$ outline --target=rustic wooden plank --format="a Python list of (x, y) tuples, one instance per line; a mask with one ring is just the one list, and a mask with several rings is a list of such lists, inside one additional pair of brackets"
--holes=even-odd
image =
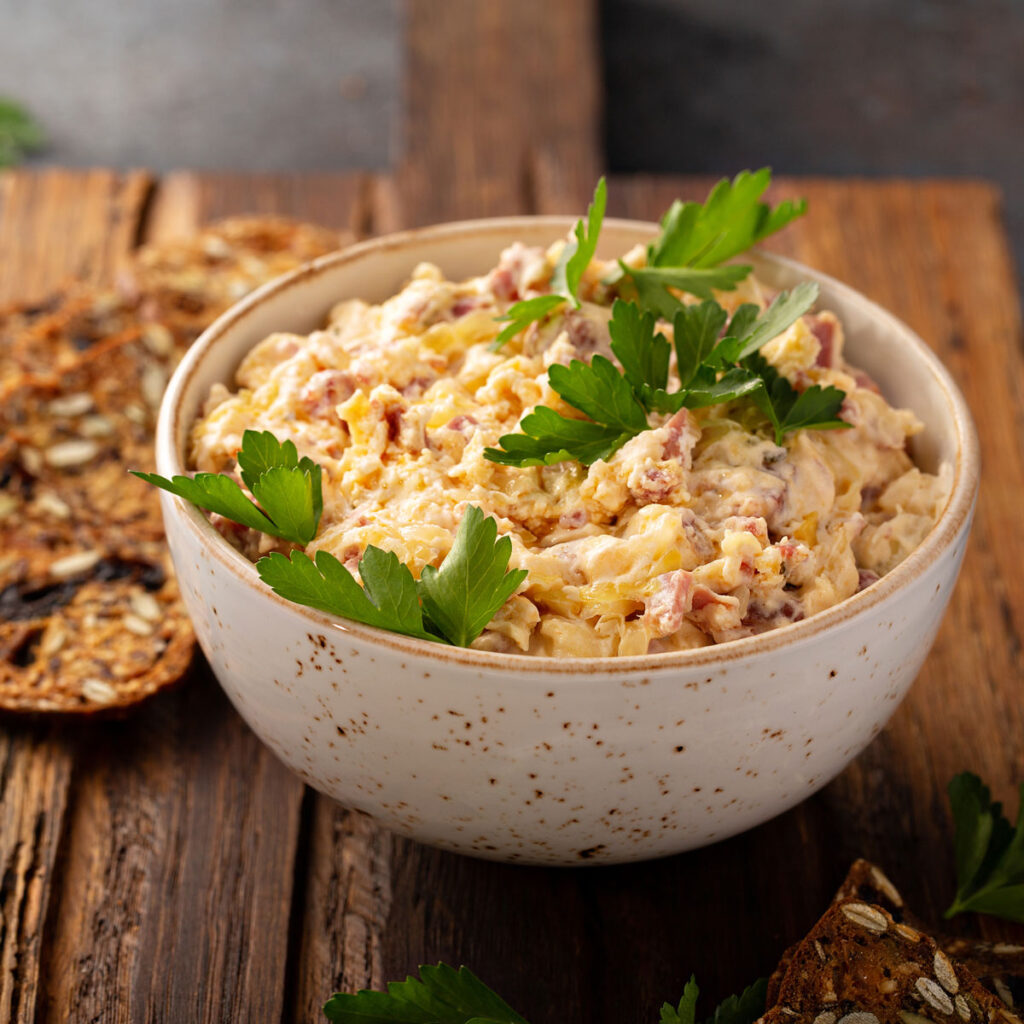
[[(251, 733), (221, 693), (201, 658), (182, 689), (154, 700), (123, 723), (102, 724), (87, 736), (75, 774), (60, 887), (50, 913), (52, 936), (45, 962), (46, 1020), (280, 1020), (284, 1005), (289, 930), (304, 788)], [(341, 226), (357, 222), (361, 180), (350, 176), (310, 180), (221, 175), (199, 179), (177, 174), (168, 195), (156, 194), (142, 240), (160, 240), (213, 217), (234, 213), (305, 212), (319, 203), (328, 221)]]
[[(34, 724), (6, 718), (0, 725), (0, 896), (0, 1020), (31, 1021), (35, 1018), (46, 915), (50, 904), (76, 753), (76, 732), (56, 724)], [(98, 283), (109, 279), (132, 246), (149, 186), (147, 175), (97, 171), (84, 173), (15, 171), (0, 174), (0, 301), (35, 301), (51, 292), (75, 271)]]
[(76, 171), (53, 169), (41, 171), (5, 171), (0, 176), (0, 303), (39, 300), (68, 278), (75, 277), (94, 283), (109, 281), (133, 245), (141, 213), (151, 185), (150, 177), (144, 172)]
[(593, 181), (600, 165), (598, 49), (596, 43), (596, 5), (590, 0), (565, 0), (559, 3), (525, 0), (514, 3), (479, 3), (474, 0), (451, 0), (443, 4), (414, 0), (407, 6), (406, 55), (405, 149), (397, 176), (404, 226), (509, 212), (528, 191), (535, 161), (542, 152), (548, 160), (563, 159), (585, 167), (584, 175)]
[(207, 172), (200, 174), (179, 172), (165, 175), (153, 199), (147, 222), (147, 230), (152, 237), (166, 238), (187, 236), (197, 223), (240, 213), (287, 216), (310, 221), (342, 232), (342, 242), (351, 241), (366, 233), (365, 219), (368, 209), (369, 177), (358, 174), (267, 174)]
[(334, 992), (380, 987), (388, 980), (383, 967), (384, 936), (392, 901), (392, 863), (393, 837), (365, 815), (344, 808), (323, 795), (310, 793), (311, 821), (303, 840), (306, 860), (302, 891), (296, 893), (296, 917), (299, 922), (290, 981), (292, 996), (288, 1003), (292, 1021), (301, 1022), (318, 1020), (323, 1003)]
[(0, 1019), (17, 1022), (34, 1020), (45, 918), (50, 897), (55, 862), (59, 847), (74, 757), (73, 747), (58, 729), (5, 725), (0, 731), (0, 876), (5, 880), (0, 893)]

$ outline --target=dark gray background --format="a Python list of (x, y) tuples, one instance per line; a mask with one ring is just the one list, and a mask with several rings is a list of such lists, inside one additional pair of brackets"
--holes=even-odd
[(1024, 267), (1024, 0), (789, 0), (779, 3), (738, 0), (602, 0), (602, 19), (606, 105), (605, 138), (609, 167), (618, 171), (713, 172), (769, 164), (779, 173), (845, 175), (936, 175), (985, 177), (1003, 187), (1018, 268)]

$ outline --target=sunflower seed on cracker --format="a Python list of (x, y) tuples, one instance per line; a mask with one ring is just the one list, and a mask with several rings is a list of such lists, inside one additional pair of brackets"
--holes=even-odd
[[(971, 1019), (970, 1003), (959, 992), (959, 981), (953, 961), (959, 962), (985, 988), (1011, 1009), (1016, 1005), (1024, 1005), (1024, 947), (1003, 943), (989, 943), (978, 940), (959, 939), (939, 935), (934, 938), (938, 946), (931, 967), (933, 976), (945, 990), (954, 996), (953, 1005), (957, 1016), (966, 1021)], [(907, 943), (919, 943), (927, 929), (906, 907), (898, 889), (878, 867), (865, 860), (855, 861), (833, 900), (834, 905), (851, 902), (872, 905), (877, 911), (887, 913), (893, 922), (890, 930)], [(778, 1001), (781, 984), (798, 944), (786, 951), (768, 981), (767, 1003), (770, 1007)], [(821, 946), (818, 941), (814, 948), (820, 959)], [(885, 981), (879, 984), (883, 992), (891, 982)]]
[[(777, 985), (777, 1004), (794, 1009), (809, 1022), (827, 1009), (840, 1015), (837, 1024), (870, 1024), (868, 1014), (880, 1024), (901, 1021), (905, 1024), (920, 1024), (921, 1020), (949, 1024), (974, 1017), (973, 1007), (977, 1007), (977, 1024), (986, 1024), (1009, 1013), (1000, 1001), (979, 983), (964, 966), (947, 958), (929, 936), (907, 928), (908, 935), (901, 934), (887, 910), (858, 901), (841, 901), (831, 906), (801, 943), (791, 950), (785, 973)], [(955, 985), (959, 1002), (955, 1003), (947, 989), (932, 976), (937, 963), (947, 985)], [(885, 928), (877, 927), (876, 916), (884, 920)], [(825, 950), (825, 960), (820, 959), (819, 950)]]

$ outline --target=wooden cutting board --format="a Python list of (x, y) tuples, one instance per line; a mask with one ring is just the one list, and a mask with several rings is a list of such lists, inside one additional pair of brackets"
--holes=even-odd
[[(24, 1021), (313, 1021), (333, 989), (380, 985), (428, 961), (466, 962), (533, 1022), (653, 1022), (662, 999), (677, 999), (690, 972), (696, 972), (710, 1008), (717, 999), (769, 971), (786, 944), (808, 929), (856, 855), (882, 863), (923, 917), (935, 920), (953, 892), (951, 829), (943, 788), (951, 775), (969, 766), (1015, 809), (1014, 782), (1024, 779), (1024, 575), (1021, 324), (997, 191), (983, 182), (802, 180), (778, 181), (776, 195), (807, 195), (811, 211), (772, 246), (846, 281), (900, 315), (935, 348), (962, 386), (977, 419), (984, 461), (982, 494), (963, 573), (931, 658), (890, 725), (838, 781), (781, 819), (712, 848), (649, 864), (570, 871), (504, 867), (441, 853), (395, 838), (302, 786), (264, 749), (230, 707), (201, 661), (181, 690), (160, 697), (120, 723), (0, 723), (0, 1019)], [(69, 273), (105, 281), (137, 242), (189, 231), (208, 218), (239, 212), (287, 213), (343, 229), (351, 238), (433, 218), (439, 203), (415, 176), (146, 175), (53, 170), (0, 176), (0, 301), (41, 296)], [(528, 187), (510, 183), (443, 199), (443, 213), (581, 211), (592, 186), (591, 172), (540, 158)], [(633, 178), (610, 181), (613, 214), (654, 217), (676, 196), (702, 196), (707, 181)], [(967, 931), (1022, 941), (1024, 928), (965, 918)]]

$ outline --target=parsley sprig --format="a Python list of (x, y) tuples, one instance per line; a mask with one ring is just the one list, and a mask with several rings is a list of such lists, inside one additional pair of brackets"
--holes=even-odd
[(28, 155), (42, 148), (46, 141), (45, 133), (32, 116), (20, 104), (0, 96), (0, 168), (17, 165)]
[(634, 297), (643, 309), (652, 311), (664, 319), (671, 320), (680, 303), (673, 290), (683, 291), (701, 298), (711, 298), (713, 289), (730, 291), (751, 272), (751, 266), (725, 263), (784, 227), (807, 210), (805, 200), (785, 201), (773, 208), (761, 200), (771, 181), (771, 168), (765, 167), (755, 172), (743, 171), (731, 181), (723, 178), (714, 186), (704, 203), (675, 201), (662, 219), (662, 233), (648, 248), (646, 266), (637, 268), (620, 261), (620, 292), (626, 297)]
[(464, 966), (455, 969), (443, 963), (420, 966), (420, 979), (410, 976), (403, 982), (389, 982), (386, 993), (364, 990), (353, 994), (337, 993), (323, 1007), (327, 1019), (342, 1024), (528, 1024), (522, 1017)]
[(1020, 805), (1016, 827), (1012, 826), (1003, 813), (1001, 803), (992, 801), (990, 790), (977, 775), (966, 772), (953, 777), (948, 787), (955, 828), (955, 853), (957, 888), (955, 899), (945, 913), (947, 919), (965, 911), (974, 911), (1024, 923), (1024, 782), (1020, 786)]
[(508, 536), (496, 541), (497, 523), (475, 506), (467, 506), (450, 551), (439, 568), (425, 567), (418, 582), (396, 555), (369, 544), (358, 566), (362, 588), (348, 569), (328, 551), (316, 551), (313, 559), (299, 550), (287, 556), (274, 552), (255, 563), (261, 579), (283, 598), (348, 619), (412, 637), (469, 647), (528, 574), (525, 570), (508, 570), (513, 543)]
[[(661, 235), (648, 247), (646, 267), (634, 268), (622, 262), (606, 282), (619, 292), (609, 324), (611, 348), (623, 370), (599, 354), (588, 364), (574, 360), (568, 367), (553, 365), (547, 374), (552, 388), (579, 416), (563, 414), (545, 405), (534, 408), (520, 422), (520, 433), (505, 435), (483, 453), (491, 462), (524, 468), (575, 460), (585, 465), (607, 458), (631, 438), (649, 428), (649, 413), (668, 414), (748, 398), (769, 422), (778, 445), (794, 429), (845, 429), (838, 415), (845, 395), (838, 388), (815, 385), (800, 392), (757, 353), (766, 343), (788, 329), (815, 301), (818, 286), (808, 281), (779, 296), (763, 314), (753, 304), (742, 304), (731, 318), (712, 296), (712, 289), (733, 289), (753, 268), (723, 263), (805, 213), (805, 201), (786, 201), (773, 208), (761, 200), (772, 178), (769, 167), (720, 180), (703, 203), (675, 201), (663, 219)], [(574, 242), (566, 247), (553, 276), (551, 293), (512, 305), (506, 317), (510, 322), (497, 338), (497, 347), (535, 320), (547, 316), (568, 301), (579, 304), (575, 293), (581, 276), (594, 253), (606, 203), (605, 182), (600, 180), (585, 223), (577, 222)], [(660, 319), (672, 324), (680, 388), (667, 392), (672, 345), (656, 328)], [(699, 304), (683, 304), (677, 295), (682, 290), (705, 300)]]
[[(729, 996), (715, 1009), (714, 1014), (703, 1024), (753, 1024), (765, 1011), (767, 987), (767, 979), (761, 978), (743, 990), (739, 996), (733, 995)], [(662, 1005), (659, 1024), (695, 1024), (697, 1000), (699, 995), (699, 988), (692, 974), (684, 989), (683, 995), (677, 1006), (667, 1003)]]
[[(441, 963), (435, 966), (420, 966), (420, 978), (410, 976), (403, 982), (389, 982), (386, 993), (366, 990), (351, 994), (337, 993), (323, 1007), (328, 1019), (339, 1024), (528, 1024), (522, 1017), (464, 966), (456, 969)], [(720, 1004), (704, 1024), (752, 1024), (765, 1011), (766, 979), (761, 979), (738, 996), (730, 996)], [(699, 990), (692, 975), (677, 1008), (666, 1002), (661, 1009), (660, 1024), (695, 1024), (696, 1003)]]
[(607, 187), (603, 176), (597, 183), (592, 201), (588, 208), (586, 220), (578, 220), (574, 230), (574, 238), (565, 245), (553, 272), (551, 283), (551, 292), (514, 303), (499, 320), (509, 321), (495, 339), (494, 347), (498, 348), (535, 321), (542, 320), (567, 302), (575, 308), (579, 308), (578, 288), (582, 275), (594, 257), (607, 203)]
[(656, 328), (656, 315), (622, 299), (614, 303), (609, 328), (612, 350), (623, 370), (599, 354), (588, 364), (574, 359), (569, 366), (551, 365), (548, 377), (552, 389), (570, 406), (589, 419), (569, 418), (544, 405), (533, 409), (520, 422), (521, 433), (501, 436), (499, 448), (485, 448), (486, 459), (505, 465), (534, 466), (574, 460), (586, 465), (607, 457), (633, 437), (649, 428), (648, 413), (666, 414), (749, 398), (771, 423), (778, 443), (792, 430), (803, 428), (833, 429), (849, 426), (837, 417), (845, 394), (835, 388), (815, 385), (800, 393), (757, 353), (762, 346), (786, 330), (815, 303), (818, 285), (806, 281), (788, 293), (783, 291), (762, 314), (753, 304), (744, 304), (730, 317), (714, 299), (691, 305), (680, 304), (673, 318), (673, 334), (680, 388), (667, 392), (671, 345)]
[(223, 474), (199, 473), (192, 477), (178, 476), (168, 479), (159, 475), (133, 471), (134, 476), (240, 524), (297, 544), (307, 545), (316, 534), (322, 511), (321, 467), (306, 457), (300, 459), (293, 441), (279, 442), (272, 433), (246, 430), (237, 458), (242, 480), (256, 501), (251, 500), (233, 478)]
[[(276, 551), (256, 561), (256, 569), (264, 583), (287, 600), (351, 620), (404, 635), (468, 648), (526, 577), (526, 570), (508, 570), (513, 544), (508, 536), (497, 539), (497, 523), (475, 506), (467, 506), (452, 547), (438, 569), (427, 565), (418, 581), (395, 554), (369, 544), (358, 565), (362, 586), (340, 561), (327, 551), (317, 550), (312, 558), (296, 549), (287, 556)], [(256, 501), (252, 500), (230, 475), (205, 473), (168, 479), (156, 474), (133, 472), (141, 479), (240, 524), (305, 547), (316, 535), (323, 508), (321, 467), (308, 458), (299, 458), (293, 441), (279, 442), (271, 432), (246, 431), (237, 458), (241, 479)]]

